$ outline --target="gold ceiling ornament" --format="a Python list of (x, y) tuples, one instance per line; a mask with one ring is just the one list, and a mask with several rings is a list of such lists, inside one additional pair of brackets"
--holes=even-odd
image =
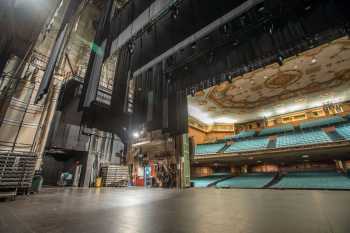
[(271, 76), (269, 79), (265, 80), (264, 84), (266, 88), (275, 89), (280, 89), (280, 88), (284, 89), (300, 80), (302, 77), (302, 72), (298, 70), (287, 70), (285, 71), (281, 71)]
[[(302, 53), (287, 62), (281, 67), (278, 65), (269, 65), (264, 68), (246, 75), (234, 78), (232, 83), (225, 82), (221, 85), (215, 86), (205, 90), (205, 96), (201, 97), (194, 97), (193, 104), (198, 106), (199, 100), (205, 100), (205, 106), (199, 106), (205, 111), (206, 108), (213, 106), (217, 107), (216, 111), (209, 113), (215, 117), (229, 115), (236, 119), (244, 120), (244, 118), (253, 119), (257, 111), (263, 111), (265, 107), (267, 112), (275, 113), (278, 108), (278, 103), (283, 102), (287, 109), (290, 104), (300, 103), (300, 105), (318, 102), (322, 99), (330, 99), (327, 97), (321, 98), (323, 92), (334, 93), (335, 97), (343, 94), (350, 85), (350, 54), (349, 50), (343, 50), (340, 55), (339, 51), (346, 47), (350, 49), (350, 40), (346, 39), (330, 43), (318, 50), (313, 50), (313, 53), (307, 53), (313, 58), (311, 55), (315, 55), (316, 51), (323, 51), (317, 57), (317, 62), (314, 63)], [(232, 111), (225, 111), (232, 108)], [(332, 55), (336, 55), (331, 60)]]
[(336, 79), (346, 81), (350, 80), (350, 68), (342, 70), (341, 70), (334, 73), (335, 80)]

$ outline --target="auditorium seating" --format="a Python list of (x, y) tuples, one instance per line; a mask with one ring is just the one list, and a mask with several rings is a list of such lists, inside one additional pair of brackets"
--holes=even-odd
[(236, 177), (231, 178), (217, 183), (216, 186), (218, 188), (262, 188), (268, 184), (272, 181), (275, 175), (275, 173), (249, 173), (251, 174), (246, 174)]
[(195, 154), (197, 155), (210, 154), (214, 154), (221, 150), (225, 145), (225, 143), (216, 143), (214, 144), (205, 144), (197, 145), (195, 150)]
[(249, 151), (261, 149), (266, 149), (269, 142), (269, 139), (267, 138), (259, 138), (255, 139), (239, 141), (235, 142), (225, 150), (225, 153), (240, 152), (245, 151)]
[(272, 186), (272, 188), (278, 188), (285, 189), (283, 188), (308, 189), (350, 189), (350, 179), (347, 177), (339, 173), (331, 171), (332, 172), (290, 172), (286, 175), (277, 183)]
[(208, 187), (213, 184), (214, 184), (219, 181), (226, 178), (230, 177), (230, 174), (224, 173), (217, 173), (210, 176), (194, 178), (195, 179), (191, 179), (192, 184), (193, 182), (193, 187), (201, 188)]
[(264, 136), (269, 135), (282, 133), (287, 132), (295, 130), (294, 129), (293, 125), (289, 124), (285, 124), (287, 125), (283, 125), (279, 127), (270, 128), (266, 128), (262, 130), (259, 134), (259, 136)]
[(276, 146), (278, 148), (283, 147), (298, 146), (312, 144), (331, 142), (331, 140), (328, 136), (323, 130), (319, 129), (311, 131), (299, 132), (288, 133), (284, 135), (281, 135), (277, 137)]
[(336, 124), (337, 123), (343, 122), (347, 121), (343, 118), (339, 116), (333, 116), (335, 117), (330, 117), (317, 120), (308, 121), (300, 124), (300, 128), (303, 129), (307, 129), (317, 127), (327, 126)]
[(338, 126), (336, 129), (337, 133), (344, 137), (345, 139), (350, 140), (350, 124), (344, 124), (346, 125)]
[[(198, 155), (214, 154), (219, 152), (230, 153), (243, 152), (266, 149), (282, 148), (300, 146), (325, 143), (342, 140), (350, 140), (350, 123), (343, 118), (338, 116), (326, 118), (320, 120), (316, 120), (300, 124), (300, 128), (296, 128), (292, 125), (288, 124), (278, 127), (263, 129), (259, 134), (259, 136), (255, 136), (256, 132), (255, 130), (248, 131), (244, 131), (234, 136), (225, 137), (225, 140), (219, 140), (213, 144), (208, 144), (196, 145), (195, 154)], [(339, 136), (337, 138), (332, 137), (331, 132), (326, 133), (321, 127), (322, 126), (331, 125), (336, 126), (336, 131), (333, 133)], [(225, 144), (228, 140), (233, 140), (232, 146)], [(276, 138), (269, 138), (269, 135), (276, 135)]]
[(256, 131), (252, 130), (250, 131), (242, 131), (238, 134), (233, 136), (232, 138), (234, 139), (238, 139), (252, 137), (256, 134)]

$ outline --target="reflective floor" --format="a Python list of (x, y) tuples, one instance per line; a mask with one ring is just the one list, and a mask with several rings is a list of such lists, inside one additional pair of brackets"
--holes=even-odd
[(53, 191), (27, 197), (20, 197), (14, 202), (0, 202), (0, 233), (7, 233), (237, 233), (350, 233), (350, 192), (342, 191), (306, 191), (246, 190), (189, 189), (184, 191), (153, 189), (137, 189), (82, 189)]

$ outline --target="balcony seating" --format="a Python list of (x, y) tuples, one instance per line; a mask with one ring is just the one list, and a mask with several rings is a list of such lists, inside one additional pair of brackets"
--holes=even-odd
[(241, 141), (238, 141), (234, 143), (225, 150), (225, 153), (240, 152), (256, 150), (262, 149), (266, 149), (269, 142), (269, 139), (267, 138), (259, 138), (255, 139)]
[(232, 138), (234, 139), (238, 139), (252, 137), (256, 134), (256, 131), (252, 130), (250, 131), (242, 131), (238, 134), (233, 136)]
[(307, 189), (350, 189), (350, 179), (343, 175), (336, 172), (290, 172), (285, 176), (277, 183), (272, 186), (274, 188), (278, 188)]
[(281, 135), (277, 137), (276, 146), (278, 148), (285, 147), (298, 146), (305, 145), (322, 143), (331, 142), (331, 140), (327, 134), (323, 131), (320, 129), (313, 131), (290, 133), (283, 135)]
[(191, 179), (191, 183), (192, 182), (194, 187), (201, 188), (208, 187), (213, 184), (219, 181), (228, 177), (230, 177), (230, 174), (226, 173), (218, 173), (210, 176), (194, 178), (195, 179)]
[(294, 129), (293, 125), (289, 124), (285, 124), (287, 125), (283, 125), (279, 127), (270, 128), (266, 128), (262, 130), (259, 134), (259, 136), (264, 136), (269, 135), (282, 133), (287, 132), (295, 130)]
[(217, 143), (213, 144), (201, 144), (196, 146), (195, 153), (196, 155), (213, 154), (214, 154), (221, 150), (225, 145), (225, 143)]
[(275, 175), (274, 173), (252, 173), (250, 174), (246, 174), (236, 177), (231, 178), (217, 183), (216, 186), (218, 188), (262, 188), (272, 181)]
[(346, 121), (345, 119), (339, 116), (333, 116), (335, 117), (323, 118), (325, 119), (314, 120), (306, 122), (300, 124), (300, 128), (302, 129), (306, 129), (310, 128), (326, 126), (330, 125), (334, 125), (334, 124)]
[(347, 125), (338, 126), (336, 129), (337, 133), (344, 137), (346, 140), (350, 140), (350, 124), (345, 124)]

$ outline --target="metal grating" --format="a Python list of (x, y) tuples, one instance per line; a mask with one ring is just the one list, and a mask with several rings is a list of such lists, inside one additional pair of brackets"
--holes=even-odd
[(28, 188), (31, 186), (35, 168), (37, 157), (32, 154), (5, 153), (0, 153), (0, 189), (15, 188)]

